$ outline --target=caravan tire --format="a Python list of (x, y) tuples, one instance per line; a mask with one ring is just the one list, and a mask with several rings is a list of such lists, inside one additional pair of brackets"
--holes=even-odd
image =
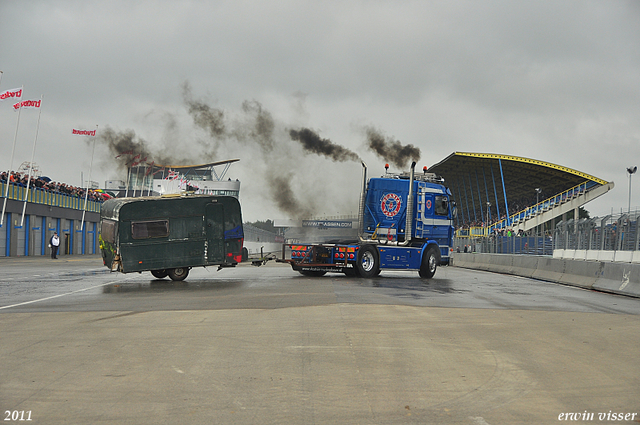
[(158, 279), (162, 279), (168, 276), (168, 271), (165, 269), (161, 269), (159, 270), (154, 270), (150, 271), (153, 276)]
[(170, 269), (168, 272), (169, 277), (174, 281), (181, 281), (185, 279), (188, 275), (189, 273), (189, 268), (185, 267), (181, 268)]

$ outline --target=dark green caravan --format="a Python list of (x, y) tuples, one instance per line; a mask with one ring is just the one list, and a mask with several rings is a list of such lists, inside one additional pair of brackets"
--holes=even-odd
[(236, 198), (228, 196), (198, 195), (176, 195), (158, 197), (116, 198), (105, 201), (101, 207), (100, 246), (104, 263), (110, 270), (124, 273), (150, 271), (157, 278), (169, 277), (173, 280), (182, 280), (186, 278), (191, 267), (214, 266), (227, 267), (234, 266), (241, 261), (244, 235), (243, 230), (240, 204)]

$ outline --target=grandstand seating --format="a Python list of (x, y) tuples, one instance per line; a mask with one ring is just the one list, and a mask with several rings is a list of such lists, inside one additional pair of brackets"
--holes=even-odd
[(576, 209), (590, 201), (612, 189), (614, 185), (613, 182), (602, 185), (593, 181), (586, 181), (567, 190), (557, 194), (523, 210), (510, 215), (509, 219), (505, 218), (492, 224), (485, 230), (485, 234), (508, 228), (514, 231), (527, 231), (565, 213)]

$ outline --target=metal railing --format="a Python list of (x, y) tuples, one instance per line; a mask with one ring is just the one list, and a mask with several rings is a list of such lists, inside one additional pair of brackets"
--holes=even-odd
[(468, 252), (506, 254), (541, 255), (553, 255), (553, 240), (549, 235), (541, 236), (519, 236), (515, 234), (511, 236), (502, 236), (494, 235), (487, 237), (474, 238), (472, 237), (458, 237), (454, 238), (454, 250), (458, 252)]
[[(85, 205), (85, 201), (84, 197), (73, 196), (60, 193), (56, 193), (36, 187), (30, 187), (26, 202), (65, 208), (83, 210)], [(25, 198), (26, 187), (14, 184), (9, 184), (7, 196), (7, 199), (23, 202)], [(93, 201), (87, 200), (86, 207), (86, 211), (100, 213), (101, 203)], [(6, 182), (0, 182), (0, 199), (5, 197), (6, 186)]]
[(586, 181), (567, 190), (542, 201), (510, 216), (508, 220), (505, 218), (490, 225), (489, 228), (489, 233), (495, 229), (502, 229), (533, 217), (567, 202), (576, 197), (582, 195), (592, 188), (598, 185), (596, 182), (590, 181)]

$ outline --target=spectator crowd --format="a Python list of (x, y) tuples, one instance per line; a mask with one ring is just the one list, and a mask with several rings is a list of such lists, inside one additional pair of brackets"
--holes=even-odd
[[(6, 183), (7, 181), (11, 184), (26, 188), (28, 184), (30, 189), (41, 190), (52, 193), (65, 195), (85, 199), (86, 188), (77, 187), (63, 183), (55, 182), (45, 177), (39, 177), (31, 176), (30, 181), (28, 174), (22, 174), (11, 170), (7, 180), (7, 172), (5, 171), (0, 174), (0, 183)], [(89, 189), (87, 198), (89, 201), (102, 202), (107, 199), (108, 195)]]

